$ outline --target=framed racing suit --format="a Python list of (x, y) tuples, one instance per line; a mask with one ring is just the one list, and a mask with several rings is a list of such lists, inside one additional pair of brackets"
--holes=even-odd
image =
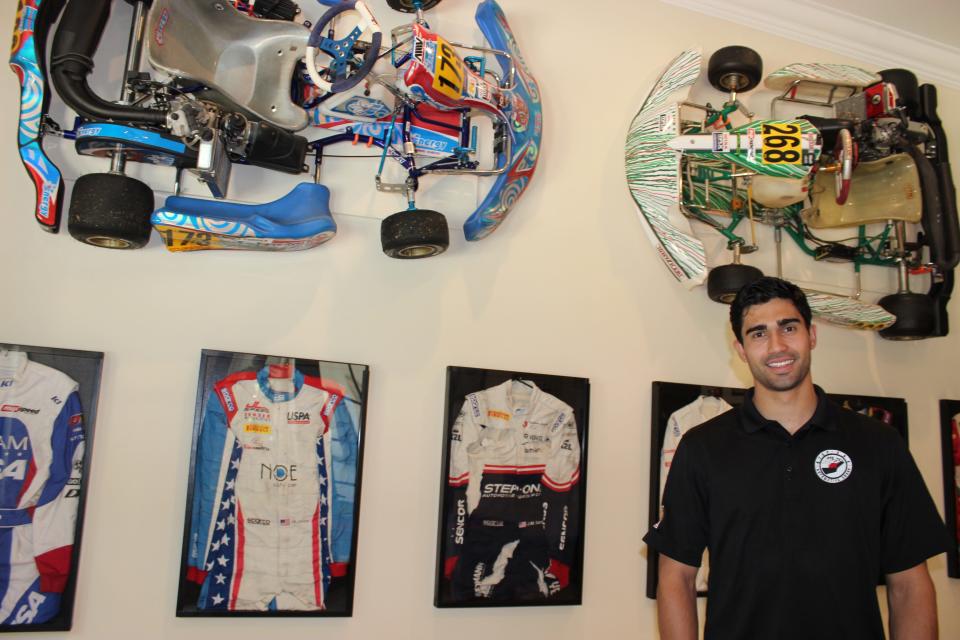
[(358, 414), (354, 400), (336, 380), (304, 373), (291, 364), (267, 364), (256, 370), (235, 371), (214, 383), (207, 393), (197, 440), (190, 510), (185, 579), (200, 586), (194, 605), (196, 612), (328, 612), (328, 594), (332, 581), (345, 578), (352, 561), (358, 460)]
[(524, 604), (545, 604), (568, 600), (572, 566), (577, 565), (580, 537), (581, 443), (575, 410), (568, 403), (545, 391), (525, 376), (517, 376), (494, 386), (467, 394), (450, 430), (446, 480), (448, 504), (444, 518), (442, 577), (449, 603)]
[[(103, 353), (0, 344), (0, 631), (63, 631), (71, 628), (83, 504), (84, 469), (95, 410)], [(85, 409), (89, 409), (90, 424), (86, 421)]]

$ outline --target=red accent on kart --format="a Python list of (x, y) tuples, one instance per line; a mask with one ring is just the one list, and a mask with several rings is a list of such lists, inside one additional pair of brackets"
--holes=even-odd
[(909, 273), (912, 275), (924, 275), (932, 272), (932, 268), (924, 266), (914, 267), (909, 269)]
[[(59, 207), (56, 190), (51, 193), (46, 190), (46, 182), (44, 178), (31, 167), (28, 165), (25, 166), (35, 186), (36, 191), (37, 205), (35, 212), (35, 217), (40, 224), (47, 228), (53, 229), (57, 226), (57, 222)], [(46, 207), (42, 206), (45, 200), (47, 200)], [(43, 214), (45, 209), (46, 215)]]
[(865, 99), (866, 115), (868, 119), (879, 118), (893, 113), (895, 109), (898, 96), (895, 86), (891, 83), (880, 82), (864, 89)]
[[(506, 104), (507, 98), (497, 85), (480, 76), (467, 65), (457, 56), (457, 60), (463, 80), (461, 94), (457, 99), (452, 98), (434, 87), (435, 74), (433, 69), (428, 69), (423, 63), (423, 59), (413, 58), (403, 78), (407, 87), (418, 87), (436, 106), (451, 108), (475, 108), (505, 117), (500, 105)], [(412, 26), (414, 40), (438, 46), (438, 36), (421, 25), (416, 24)]]

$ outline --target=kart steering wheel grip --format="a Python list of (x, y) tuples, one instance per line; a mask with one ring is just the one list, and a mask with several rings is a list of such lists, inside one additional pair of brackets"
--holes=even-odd
[[(313, 83), (321, 90), (330, 93), (342, 92), (356, 86), (372, 69), (379, 55), (382, 38), (382, 32), (375, 18), (362, 0), (345, 0), (329, 8), (312, 28), (305, 54), (305, 60), (308, 73)], [(328, 24), (339, 15), (349, 11), (356, 11), (360, 16), (360, 21), (350, 34), (338, 41), (325, 37), (323, 33)], [(365, 54), (361, 66), (351, 74), (346, 66), (354, 45), (361, 35), (369, 30), (372, 34), (370, 47)], [(319, 50), (333, 58), (330, 67), (343, 67), (344, 76), (331, 82), (323, 79), (316, 65), (316, 55)]]

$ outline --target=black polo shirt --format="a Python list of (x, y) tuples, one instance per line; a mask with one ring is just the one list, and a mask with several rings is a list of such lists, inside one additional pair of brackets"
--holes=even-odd
[(710, 564), (705, 639), (804, 639), (824, 637), (879, 639), (885, 637), (875, 588), (881, 575), (906, 570), (947, 549), (946, 530), (914, 461), (898, 433), (886, 424), (839, 407), (817, 386), (818, 405), (814, 416), (793, 437), (777, 422), (764, 419), (753, 404), (753, 390), (748, 391), (743, 405), (685, 433), (674, 456), (664, 494), (664, 517), (643, 538), (649, 546), (686, 565), (699, 566), (705, 546), (710, 550)]

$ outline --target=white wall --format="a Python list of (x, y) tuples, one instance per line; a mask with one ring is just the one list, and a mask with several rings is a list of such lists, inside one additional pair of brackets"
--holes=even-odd
[[(5, 213), (0, 223), (1, 341), (106, 351), (79, 580), (73, 638), (209, 638), (211, 633), (254, 639), (269, 634), (325, 634), (338, 638), (652, 637), (656, 626), (654, 603), (644, 597), (649, 446), (650, 382), (661, 380), (744, 386), (750, 378), (730, 349), (725, 308), (677, 285), (650, 249), (625, 186), (622, 149), (627, 125), (662, 67), (681, 49), (698, 43), (708, 51), (737, 42), (761, 51), (769, 70), (794, 61), (856, 62), (654, 2), (502, 1), (545, 97), (545, 137), (538, 175), (509, 220), (489, 239), (466, 247), (457, 228), (450, 251), (438, 258), (412, 262), (391, 261), (379, 251), (379, 221), (370, 214), (339, 217), (340, 235), (324, 247), (297, 254), (220, 253), (168, 254), (155, 238), (146, 250), (114, 253), (43, 233), (32, 220), (33, 190), (16, 154), (17, 83), (12, 73), (0, 74), (0, 147)], [(174, 618), (193, 407), (201, 347), (369, 363), (371, 370), (354, 616), (350, 619), (223, 620)], [(437, 611), (432, 605), (445, 367), (453, 364), (585, 376), (593, 382), (583, 607)], [(960, 349), (960, 303), (950, 306), (955, 330), (948, 338), (912, 344), (889, 343), (871, 335), (822, 326), (814, 366), (815, 380), (830, 391), (905, 397), (909, 403), (911, 447), (938, 506), (943, 504), (937, 398), (960, 398), (954, 360)], [(929, 562), (938, 592), (942, 638), (960, 638), (960, 581), (947, 579), (943, 556)], [(473, 39), (472, 3), (447, 0), (434, 13), (434, 26), (453, 39)], [(955, 146), (960, 145), (960, 92), (941, 90), (941, 112)], [(370, 1), (387, 26), (400, 21), (383, 0)], [(16, 2), (3, 0), (0, 25), (12, 25)]]

